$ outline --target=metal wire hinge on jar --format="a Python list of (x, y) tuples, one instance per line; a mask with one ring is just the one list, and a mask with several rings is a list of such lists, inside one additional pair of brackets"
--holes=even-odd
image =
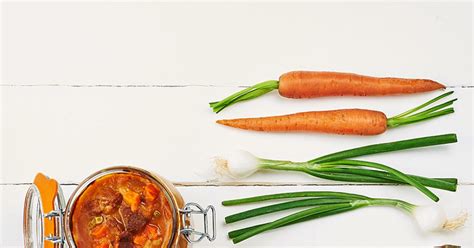
[[(34, 183), (28, 190), (25, 199), (24, 218), (24, 244), (26, 248), (35, 247), (49, 247), (47, 242), (49, 242), (55, 247), (64, 247), (64, 240), (63, 219), (64, 215), (63, 210), (65, 206), (65, 202), (61, 188), (57, 187), (57, 194), (54, 198), (53, 209), (46, 213), (44, 213), (43, 204), (38, 187)], [(50, 233), (45, 234), (45, 221), (53, 221), (55, 228), (54, 233), (48, 232)]]
[[(182, 216), (182, 224), (183, 228), (180, 231), (188, 242), (193, 243), (201, 241), (203, 238), (207, 238), (210, 242), (216, 239), (216, 214), (215, 209), (211, 204), (205, 209), (196, 203), (190, 202), (185, 205), (183, 209), (180, 209), (180, 213)], [(202, 214), (203, 218), (203, 231), (197, 231), (191, 224), (191, 219), (193, 214)], [(209, 222), (211, 222), (212, 235), (209, 231)], [(209, 216), (211, 217), (211, 220), (209, 221)]]
[(64, 234), (63, 236), (64, 231), (62, 227), (64, 213), (60, 210), (53, 210), (43, 216), (44, 218), (51, 219), (55, 218), (55, 220), (58, 224), (59, 234), (60, 235), (54, 236), (51, 234), (50, 234), (44, 238), (46, 239), (44, 240), (52, 242), (54, 244), (61, 244), (61, 246), (64, 242)]

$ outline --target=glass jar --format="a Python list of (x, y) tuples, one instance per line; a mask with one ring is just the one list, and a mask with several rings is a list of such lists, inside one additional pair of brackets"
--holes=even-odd
[[(24, 209), (24, 243), (26, 248), (35, 247), (44, 247), (48, 248), (65, 247), (76, 247), (72, 232), (72, 215), (76, 202), (84, 191), (96, 180), (105, 176), (118, 173), (131, 173), (147, 179), (159, 187), (166, 197), (172, 212), (172, 231), (166, 247), (174, 247), (185, 248), (190, 243), (198, 242), (205, 238), (212, 242), (216, 237), (216, 216), (214, 207), (210, 205), (205, 208), (196, 203), (189, 203), (185, 204), (183, 198), (174, 185), (158, 175), (139, 168), (127, 166), (119, 166), (104, 169), (92, 174), (80, 183), (71, 195), (66, 204), (61, 188), (56, 180), (47, 177), (40, 173), (35, 178), (34, 182), (28, 190), (26, 195)], [(203, 224), (202, 231), (196, 230), (192, 224), (192, 215), (200, 215), (204, 219)]]

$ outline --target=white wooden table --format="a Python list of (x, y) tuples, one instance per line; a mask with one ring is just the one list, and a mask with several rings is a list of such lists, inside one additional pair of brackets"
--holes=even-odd
[[(2, 5), (2, 64), (1, 91), (2, 115), (0, 193), (0, 247), (22, 247), (22, 214), (25, 191), (37, 172), (43, 172), (61, 182), (67, 198), (78, 182), (97, 170), (114, 165), (134, 165), (158, 173), (176, 183), (186, 200), (216, 206), (218, 213), (218, 239), (213, 243), (201, 242), (196, 247), (234, 247), (226, 237), (227, 231), (273, 218), (277, 215), (227, 226), (223, 225), (223, 217), (248, 207), (221, 207), (221, 200), (267, 193), (309, 190), (330, 190), (360, 193), (372, 196), (400, 198), (418, 204), (430, 204), (429, 200), (413, 188), (401, 186), (357, 185), (315, 179), (302, 174), (262, 173), (240, 182), (208, 183), (205, 175), (213, 156), (235, 149), (245, 149), (259, 156), (278, 159), (305, 160), (333, 151), (369, 144), (423, 136), (456, 132), (459, 140), (458, 144), (373, 156), (369, 160), (387, 163), (403, 171), (433, 177), (459, 177), (460, 183), (457, 193), (435, 190), (449, 215), (456, 215), (461, 209), (473, 214), (473, 155), (472, 6), (468, 3), (253, 3), (129, 3), (123, 2), (45, 3), (9, 2)], [(353, 107), (378, 109), (391, 116), (435, 96), (438, 92), (410, 96), (297, 100), (284, 99), (275, 93), (230, 108), (218, 115), (212, 113), (207, 104), (253, 83), (277, 78), (281, 73), (295, 69), (349, 71), (368, 75), (431, 78), (447, 84), (459, 99), (455, 114), (428, 122), (392, 130), (380, 136), (360, 137), (308, 134), (270, 134), (240, 131), (216, 125), (214, 121), (219, 118), (269, 115), (302, 111)], [(432, 246), (446, 244), (473, 246), (472, 220), (455, 233), (422, 234), (411, 218), (396, 209), (374, 207), (300, 224), (263, 234), (242, 243), (240, 247), (367, 246)]]

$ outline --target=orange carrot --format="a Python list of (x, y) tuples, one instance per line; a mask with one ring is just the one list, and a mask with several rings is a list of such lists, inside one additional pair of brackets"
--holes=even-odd
[(279, 79), (279, 91), (280, 95), (290, 98), (308, 98), (326, 96), (342, 96), (346, 95), (357, 96), (370, 96), (383, 95), (406, 94), (431, 91), (445, 88), (445, 86), (432, 80), (424, 79), (409, 79), (386, 77), (385, 78), (365, 76), (351, 73), (325, 72), (301, 71), (295, 71), (281, 75)]
[(228, 126), (249, 130), (273, 132), (302, 131), (306, 131), (341, 134), (366, 135), (374, 135), (382, 133), (387, 129), (387, 119), (384, 113), (377, 111), (358, 109), (344, 109), (342, 110), (322, 111), (304, 112), (287, 115), (266, 117), (254, 118), (248, 118), (224, 120), (218, 120), (217, 123)]
[(134, 237), (133, 241), (134, 243), (139, 245), (143, 245), (149, 240), (154, 240), (158, 239), (158, 228), (152, 225), (147, 225), (143, 231), (139, 234)]
[(373, 135), (380, 134), (391, 128), (422, 121), (453, 113), (454, 109), (450, 107), (456, 99), (451, 100), (446, 102), (422, 111), (422, 109), (435, 102), (454, 93), (451, 91), (435, 98), (423, 104), (391, 118), (387, 118), (385, 114), (379, 111), (360, 109), (348, 109), (305, 112), (286, 115), (254, 118), (244, 118), (238, 119), (218, 120), (216, 123), (232, 127), (249, 130), (273, 132), (282, 132), (301, 131), (318, 132), (340, 134), (365, 135)]
[(109, 248), (110, 246), (110, 242), (106, 243), (108, 242), (102, 242), (104, 243), (99, 243), (94, 245), (93, 248)]
[(119, 192), (122, 194), (123, 198), (123, 199), (130, 207), (132, 212), (136, 212), (141, 201), (141, 198), (139, 194), (133, 191), (123, 188), (119, 188)]
[(91, 236), (97, 239), (98, 239), (102, 238), (106, 236), (108, 232), (108, 229), (106, 224), (101, 224), (101, 225), (94, 227), (95, 228), (91, 230)]
[(426, 79), (409, 79), (386, 77), (373, 77), (360, 75), (351, 73), (329, 72), (301, 71), (292, 71), (284, 74), (280, 76), (279, 80), (271, 80), (260, 83), (240, 91), (218, 102), (211, 102), (210, 105), (214, 112), (218, 113), (227, 107), (238, 102), (253, 99), (276, 89), (278, 90), (281, 96), (292, 98), (307, 98), (329, 96), (373, 96), (388, 95), (407, 94), (431, 91), (445, 88), (445, 86), (437, 82)]
[(145, 199), (148, 201), (153, 201), (159, 196), (159, 192), (158, 188), (154, 185), (153, 184), (149, 184), (145, 186)]

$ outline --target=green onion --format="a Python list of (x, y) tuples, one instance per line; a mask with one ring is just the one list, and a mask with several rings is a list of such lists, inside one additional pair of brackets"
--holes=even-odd
[(447, 230), (452, 230), (461, 227), (467, 219), (467, 215), (463, 214), (452, 220), (447, 219), (442, 209), (438, 206), (417, 206), (401, 200), (395, 199), (371, 198), (366, 196), (336, 192), (329, 192), (308, 191), (304, 192), (293, 192), (258, 196), (254, 197), (230, 200), (222, 202), (225, 206), (275, 200), (298, 198), (305, 198), (300, 200), (284, 202), (257, 208), (234, 214), (226, 217), (226, 223), (230, 223), (244, 220), (249, 218), (276, 212), (293, 209), (307, 208), (269, 222), (239, 229), (229, 232), (228, 235), (234, 243), (238, 243), (263, 232), (282, 227), (302, 222), (350, 211), (360, 208), (370, 206), (389, 206), (398, 208), (411, 214), (422, 229), (430, 231)]
[(329, 198), (309, 198), (311, 199), (296, 200), (272, 205), (246, 211), (236, 214), (225, 217), (225, 221), (227, 224), (258, 216), (294, 208), (302, 207), (317, 206), (328, 205), (338, 203), (347, 203), (351, 202), (351, 199)]
[[(310, 220), (323, 217), (337, 214), (353, 210), (358, 207), (354, 206), (349, 206), (351, 207), (344, 207), (338, 208), (321, 213), (309, 216), (305, 218), (299, 219), (289, 223), (276, 227), (278, 228)], [(232, 239), (250, 230), (269, 223), (269, 222), (266, 223), (257, 225), (240, 229), (235, 230), (228, 233), (228, 237)]]
[(353, 160), (344, 160), (329, 162), (318, 164), (284, 161), (278, 163), (273, 160), (263, 160), (259, 166), (260, 169), (291, 171), (296, 171), (303, 172), (309, 175), (330, 180), (351, 182), (364, 183), (399, 183), (412, 185), (433, 200), (438, 201), (439, 199), (436, 195), (426, 188), (426, 186), (452, 191), (456, 190), (457, 184), (451, 179), (434, 179), (412, 175), (408, 175), (388, 166), (381, 164), (367, 161)]
[(101, 216), (96, 216), (98, 217), (94, 217), (96, 225), (97, 224), (101, 224), (103, 222), (104, 218)]
[(453, 143), (457, 142), (457, 138), (456, 134), (445, 134), (443, 135), (430, 136), (424, 137), (404, 140), (392, 142), (375, 144), (342, 151), (326, 155), (313, 159), (307, 162), (316, 164), (317, 163), (329, 162), (339, 160), (367, 155), (396, 151), (416, 148), (430, 146), (446, 144)]
[(338, 161), (323, 163), (319, 166), (329, 168), (327, 167), (332, 167), (340, 165), (359, 166), (373, 168), (382, 170), (387, 172), (395, 176), (409, 184), (415, 187), (434, 201), (439, 201), (439, 198), (422, 184), (414, 178), (407, 175), (397, 170), (382, 164), (364, 161), (354, 160), (342, 160)]
[(437, 196), (426, 187), (430, 187), (451, 191), (456, 191), (457, 187), (457, 179), (453, 178), (429, 178), (416, 175), (406, 174), (391, 167), (383, 164), (366, 161), (348, 159), (360, 156), (394, 151), (452, 143), (457, 142), (457, 138), (455, 134), (444, 134), (386, 143), (365, 146), (338, 152), (315, 158), (306, 162), (295, 162), (287, 160), (277, 160), (265, 159), (256, 157), (249, 153), (244, 151), (231, 155), (227, 159), (221, 158), (216, 159), (216, 172), (220, 174), (233, 178), (244, 178), (250, 176), (260, 170), (273, 170), (302, 172), (315, 177), (330, 180), (359, 183), (394, 184), (407, 184), (415, 187), (430, 198), (435, 201), (439, 200)]
[[(354, 168), (350, 169), (346, 168), (321, 168), (317, 170), (320, 172), (326, 172), (338, 174), (346, 174), (359, 175), (371, 177), (371, 178), (367, 180), (371, 180), (375, 183), (395, 183), (406, 184), (405, 181), (389, 173), (381, 171), (376, 170), (364, 169), (358, 169)], [(424, 185), (429, 187), (447, 190), (452, 191), (456, 191), (457, 187), (457, 178), (430, 178), (422, 177), (414, 175), (406, 174), (408, 176), (418, 181)]]
[(239, 205), (244, 204), (267, 201), (278, 199), (300, 198), (309, 197), (325, 197), (347, 199), (367, 199), (367, 197), (360, 195), (348, 193), (341, 192), (323, 191), (304, 191), (300, 192), (282, 193), (278, 194), (264, 195), (254, 197), (244, 198), (233, 200), (222, 201), (222, 205), (227, 206)]
[(315, 207), (295, 213), (285, 217), (278, 219), (274, 221), (252, 229), (236, 237), (232, 240), (235, 244), (247, 239), (260, 233), (280, 227), (280, 226), (289, 224), (294, 222), (300, 220), (319, 214), (341, 208), (346, 208), (351, 206), (351, 203), (338, 203), (340, 204), (327, 205), (319, 207)]

